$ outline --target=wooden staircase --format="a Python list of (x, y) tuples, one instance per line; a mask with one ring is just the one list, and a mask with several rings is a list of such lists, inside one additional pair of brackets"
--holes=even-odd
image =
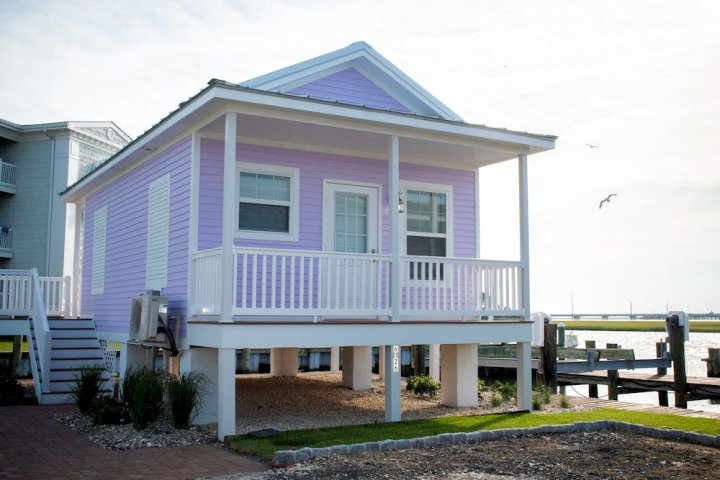
[[(81, 369), (95, 365), (105, 367), (103, 352), (92, 319), (70, 319), (59, 317), (49, 317), (48, 321), (52, 335), (52, 340), (50, 352), (50, 367), (49, 372), (43, 372), (39, 360), (38, 347), (32, 322), (30, 322), (30, 329), (37, 370), (36, 382), (42, 385), (43, 375), (49, 375), (49, 391), (42, 391), (38, 399), (39, 404), (60, 404), (73, 403), (72, 389), (75, 384), (75, 378), (80, 376)], [(110, 392), (107, 371), (104, 375), (105, 380), (104, 391)]]

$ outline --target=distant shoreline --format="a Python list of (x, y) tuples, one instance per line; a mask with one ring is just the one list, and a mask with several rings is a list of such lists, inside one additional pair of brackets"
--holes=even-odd
[[(665, 321), (619, 320), (571, 320), (557, 319), (551, 323), (557, 324), (561, 323), (565, 325), (565, 330), (584, 330), (607, 331), (632, 331), (665, 332)], [(690, 332), (720, 333), (720, 321), (690, 321)]]

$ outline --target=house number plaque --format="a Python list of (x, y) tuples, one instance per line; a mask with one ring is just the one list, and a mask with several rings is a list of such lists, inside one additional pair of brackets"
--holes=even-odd
[(392, 354), (393, 352), (392, 361), (392, 369), (394, 373), (398, 372), (400, 371), (399, 352), (399, 346), (395, 344), (392, 348)]

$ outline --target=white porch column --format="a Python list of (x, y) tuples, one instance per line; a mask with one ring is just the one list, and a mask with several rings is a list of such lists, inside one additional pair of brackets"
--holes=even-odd
[(443, 405), (454, 407), (476, 407), (478, 403), (478, 394), (477, 377), (478, 361), (477, 344), (448, 345), (444, 343), (441, 347), (441, 368), (442, 374), (441, 401)]
[(286, 348), (275, 348), (271, 349), (271, 375), (277, 377), (290, 377), (297, 376), (298, 372), (298, 348), (294, 347), (290, 347)]
[(331, 353), (330, 351), (331, 358), (330, 372), (334, 373), (340, 373), (340, 351), (339, 347), (331, 347)]
[(351, 347), (343, 347), (343, 367), (342, 372), (343, 386), (357, 391), (368, 390), (372, 387), (372, 347), (366, 346), (355, 346)]
[(382, 347), (384, 351), (384, 369), (385, 391), (385, 422), (397, 422), (401, 420), (401, 395), (400, 346), (396, 345), (387, 345)]
[(71, 293), (72, 291), (70, 316), (74, 318), (79, 316), (81, 312), (82, 290), (82, 274), (83, 254), (80, 247), (84, 241), (84, 221), (85, 203), (75, 204), (75, 213), (74, 246), (73, 263), (71, 285)]
[(233, 288), (235, 283), (233, 278), (234, 270), (234, 243), (235, 221), (236, 159), (237, 123), (237, 113), (231, 112), (225, 115), (225, 133), (224, 154), (223, 211), (221, 277), (221, 322), (231, 322), (235, 295)]
[(440, 381), (440, 344), (430, 344), (429, 347), (429, 373), (431, 378), (436, 381)]
[(519, 203), (520, 235), (520, 260), (522, 264), (522, 303), (524, 311), (525, 320), (530, 320), (530, 296), (529, 273), (529, 224), (528, 201), (528, 184), (527, 155), (521, 154), (518, 158)]
[(388, 209), (390, 220), (390, 244), (391, 254), (390, 277), (390, 288), (391, 320), (394, 322), (400, 322), (400, 316), (401, 287), (400, 276), (400, 214), (398, 208), (398, 202), (400, 193), (399, 182), (399, 137), (393, 135), (390, 140), (389, 171), (389, 190)]
[(517, 379), (517, 409), (523, 411), (532, 411), (532, 378), (531, 355), (531, 342), (518, 342), (516, 355), (517, 363)]

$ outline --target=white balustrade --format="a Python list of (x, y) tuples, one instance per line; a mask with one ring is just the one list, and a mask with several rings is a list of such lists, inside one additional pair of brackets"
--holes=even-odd
[[(386, 255), (267, 249), (235, 247), (233, 257), (235, 273), (233, 314), (240, 316), (254, 315), (291, 316), (387, 316), (390, 312), (390, 257)], [(523, 313), (521, 285), (522, 269), (520, 262), (491, 261), (473, 259), (434, 257), (401, 257), (401, 315), (438, 318), (519, 315)], [(222, 257), (220, 248), (194, 254), (193, 261), (195, 290), (193, 312), (197, 315), (218, 315), (220, 311), (220, 269)]]
[(46, 309), (47, 315), (54, 316), (69, 316), (70, 304), (70, 277), (40, 277), (39, 282)]
[(218, 248), (197, 253), (193, 256), (194, 286), (194, 291), (193, 302), (195, 314), (204, 315), (216, 315), (220, 313), (221, 307), (221, 277), (220, 273), (222, 258), (222, 250)]
[(402, 312), (414, 315), (424, 315), (451, 314), (465, 316), (492, 315), (518, 315), (521, 311), (521, 264), (517, 262), (510, 262), (438, 257), (401, 257), (401, 288)]

